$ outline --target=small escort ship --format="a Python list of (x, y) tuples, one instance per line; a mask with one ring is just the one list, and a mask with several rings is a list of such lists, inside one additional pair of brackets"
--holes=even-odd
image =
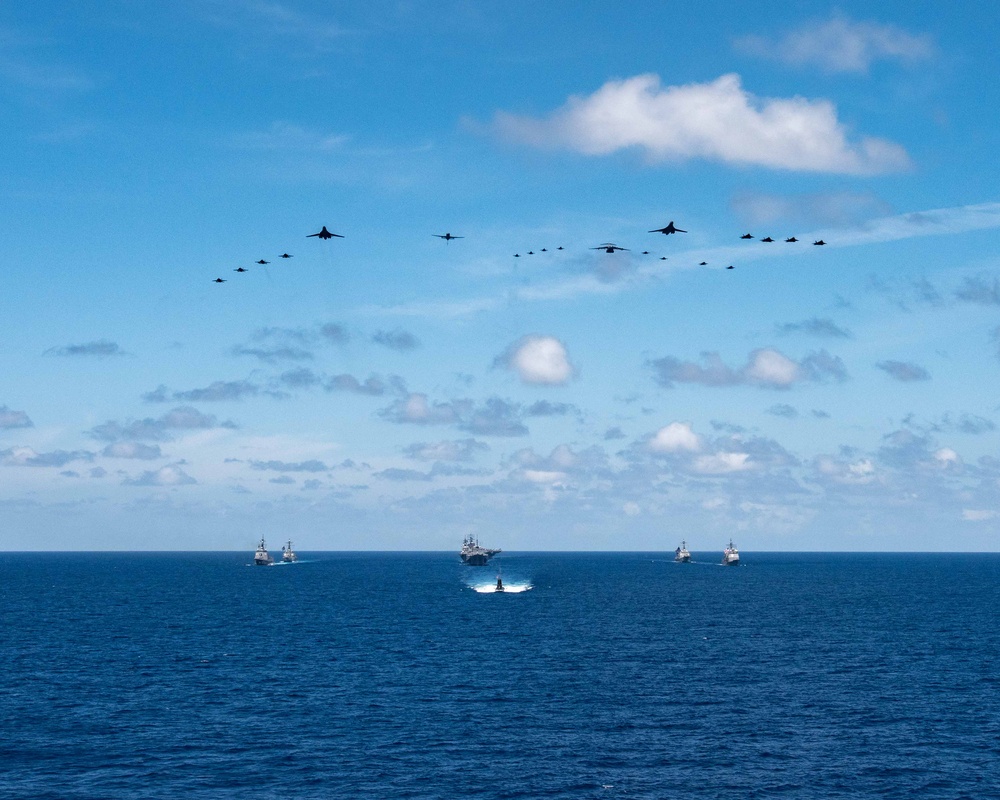
[(731, 540), (727, 548), (725, 548), (722, 561), (722, 565), (731, 566), (738, 566), (740, 558), (738, 550)]
[(268, 566), (273, 564), (273, 559), (267, 550), (263, 536), (257, 548), (254, 558), (254, 564), (260, 566)]
[(675, 550), (675, 562), (683, 563), (687, 563), (691, 561), (691, 555), (686, 546), (686, 541), (682, 541), (681, 545)]
[(492, 557), (500, 553), (502, 549), (485, 548), (480, 546), (478, 540), (470, 534), (464, 539), (460, 554), (463, 563), (472, 566), (485, 566)]
[(286, 546), (282, 546), (282, 562), (287, 563), (292, 563), (297, 561), (297, 556), (293, 549), (291, 540), (289, 540)]

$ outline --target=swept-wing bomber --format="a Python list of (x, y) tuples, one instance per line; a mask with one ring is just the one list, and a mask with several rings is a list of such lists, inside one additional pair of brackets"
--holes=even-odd
[(682, 232), (688, 232), (685, 230), (676, 228), (673, 221), (671, 220), (668, 225), (660, 229), (655, 229), (648, 232), (653, 233), (660, 233), (667, 235)]
[(319, 233), (312, 234), (308, 235), (307, 238), (318, 237), (322, 239), (339, 238), (346, 238), (343, 236), (335, 233), (331, 233), (324, 225)]

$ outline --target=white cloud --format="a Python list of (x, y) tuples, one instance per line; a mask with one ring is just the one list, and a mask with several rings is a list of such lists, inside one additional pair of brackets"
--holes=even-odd
[(761, 349), (754, 352), (746, 370), (747, 377), (752, 381), (757, 383), (780, 387), (788, 387), (800, 378), (800, 369), (798, 364), (776, 350), (770, 349)]
[(622, 506), (622, 511), (628, 516), (637, 516), (641, 514), (641, 508), (637, 503), (629, 501)]
[(931, 58), (937, 50), (929, 36), (912, 34), (896, 26), (869, 22), (855, 22), (841, 16), (836, 16), (823, 24), (811, 23), (789, 32), (776, 42), (761, 36), (748, 36), (736, 41), (738, 47), (753, 54), (797, 66), (817, 66), (826, 71), (837, 73), (866, 73), (874, 61), (886, 59), (913, 61)]
[(986, 509), (962, 509), (962, 519), (966, 521), (971, 521), (975, 522), (992, 520), (996, 518), (1000, 515), (996, 510)]
[(724, 474), (744, 471), (752, 469), (754, 465), (749, 462), (749, 454), (738, 452), (721, 452), (714, 454), (700, 456), (696, 458), (693, 466), (695, 471), (704, 474)]
[(189, 475), (178, 465), (168, 465), (158, 470), (145, 472), (137, 478), (124, 480), (123, 484), (133, 486), (151, 486), (164, 487), (197, 484), (196, 480)]
[(506, 352), (495, 360), (495, 365), (501, 365), (516, 372), (522, 381), (527, 384), (561, 385), (569, 381), (575, 370), (569, 359), (566, 348), (560, 340), (552, 336), (528, 335), (511, 345)]
[(560, 483), (566, 480), (567, 476), (565, 472), (542, 470), (529, 470), (524, 470), (524, 477), (531, 482), (541, 484), (553, 484)]
[(701, 441), (699, 436), (693, 432), (690, 423), (673, 422), (660, 429), (649, 443), (649, 447), (652, 451), (662, 453), (671, 453), (684, 451), (696, 452), (701, 449)]
[(498, 112), (494, 125), (502, 134), (538, 147), (564, 147), (588, 155), (607, 155), (626, 148), (639, 148), (653, 161), (701, 159), (795, 171), (855, 174), (875, 174), (908, 169), (910, 161), (903, 147), (886, 140), (865, 136), (851, 143), (846, 127), (838, 121), (836, 108), (830, 101), (802, 98), (757, 98), (743, 89), (739, 75), (726, 74), (711, 82), (662, 88), (657, 74), (646, 74), (608, 82), (590, 96), (574, 96), (544, 120)]

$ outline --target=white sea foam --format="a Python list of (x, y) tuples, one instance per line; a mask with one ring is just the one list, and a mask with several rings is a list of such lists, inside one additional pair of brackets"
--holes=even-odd
[[(519, 593), (527, 591), (534, 587), (529, 583), (504, 583), (504, 593)], [(472, 585), (470, 588), (479, 593), (496, 593), (496, 584), (496, 582), (479, 585)]]

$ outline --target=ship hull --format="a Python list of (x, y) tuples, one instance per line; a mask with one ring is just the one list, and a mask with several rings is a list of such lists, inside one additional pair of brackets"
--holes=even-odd
[(462, 558), (464, 563), (470, 566), (486, 566), (491, 556), (483, 554), (475, 554), (467, 556), (463, 555)]

